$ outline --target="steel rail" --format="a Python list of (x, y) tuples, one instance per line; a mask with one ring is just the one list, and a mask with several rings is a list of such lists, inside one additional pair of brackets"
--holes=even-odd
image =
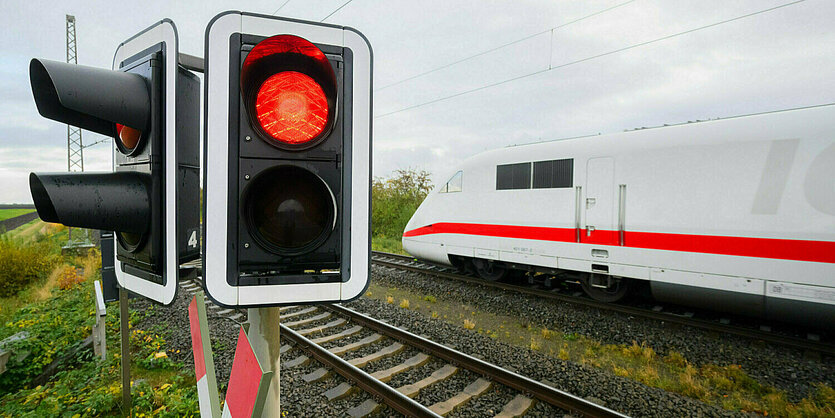
[(381, 398), (386, 405), (407, 416), (416, 417), (441, 417), (439, 415), (393, 388), (339, 357), (286, 326), (282, 324), (280, 328), (280, 335), (293, 341), (297, 346), (301, 347), (319, 361), (333, 368), (339, 374), (355, 383), (365, 391)]
[(625, 415), (581, 398), (497, 366), (390, 325), (345, 307), (337, 305), (329, 305), (325, 307), (348, 317), (354, 322), (393, 338), (427, 353), (435, 357), (470, 370), (516, 390), (531, 394), (538, 399), (565, 410), (578, 413), (590, 417), (627, 417)]
[(413, 257), (396, 254), (374, 251), (372, 254), (372, 263), (436, 276), (500, 289), (513, 291), (525, 294), (553, 299), (573, 304), (612, 311), (629, 315), (668, 322), (716, 332), (725, 333), (763, 341), (796, 349), (814, 351), (831, 356), (835, 356), (835, 345), (817, 341), (805, 340), (732, 325), (727, 325), (715, 322), (653, 311), (624, 305), (600, 302), (590, 299), (568, 296), (506, 283), (492, 282), (458, 274), (445, 272), (376, 259), (373, 256), (387, 257), (407, 261), (415, 261)]

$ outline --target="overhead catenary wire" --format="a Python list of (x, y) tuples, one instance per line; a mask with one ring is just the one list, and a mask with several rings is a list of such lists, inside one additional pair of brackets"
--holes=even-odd
[(589, 61), (658, 42), (702, 30), (754, 16), (804, 2), (806, 0), (797, 0), (791, 2), (739, 16), (699, 27), (634, 44), (603, 53), (545, 68), (528, 73), (508, 79), (434, 99), (378, 115), (373, 118), (377, 119), (421, 107), (494, 87), (554, 70)]
[(319, 21), (322, 22), (330, 17), (346, 6), (354, 0), (348, 0), (336, 9)]
[(289, 0), (287, 0), (282, 4), (270, 15), (277, 15), (275, 14), (279, 11), (291, 1)]
[(550, 32), (553, 37), (553, 31), (610, 11), (636, 1), (637, 0), (629, 0), (615, 5), (550, 28), (503, 44), (457, 60), (449, 63), (420, 73), (380, 87), (374, 91), (380, 91), (441, 70), (458, 64), (519, 43)]

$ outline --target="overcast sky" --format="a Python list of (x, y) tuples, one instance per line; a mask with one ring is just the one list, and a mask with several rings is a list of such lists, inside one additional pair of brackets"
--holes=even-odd
[[(785, 4), (792, 0), (572, 0), (458, 1), (352, 0), (325, 21), (357, 28), (367, 36), (374, 50), (374, 176), (386, 176), (400, 168), (427, 169), (438, 183), (463, 159), (481, 151), (517, 144), (588, 134), (617, 132), (625, 129), (835, 102), (835, 0), (810, 0), (615, 53), (610, 52)], [(27, 66), (33, 57), (65, 61), (65, 14), (76, 15), (79, 64), (110, 68), (117, 44), (162, 18), (171, 18), (178, 27), (181, 51), (202, 57), (205, 25), (221, 11), (233, 9), (270, 14), (283, 5), (277, 15), (319, 21), (344, 4), (346, 0), (211, 1), (77, 1), (3, 0), (0, 26), (0, 203), (31, 202), (27, 178), (29, 171), (66, 171), (66, 126), (38, 115), (30, 89)], [(84, 149), (86, 170), (110, 170), (110, 142)], [(391, 84), (537, 33), (543, 34), (398, 84)], [(84, 143), (91, 143), (103, 137), (84, 131)]]

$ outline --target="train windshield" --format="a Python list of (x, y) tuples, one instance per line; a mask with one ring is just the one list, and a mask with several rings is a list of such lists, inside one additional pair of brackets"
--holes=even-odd
[(446, 184), (440, 189), (439, 193), (445, 193), (462, 192), (462, 180), (463, 172), (459, 171), (454, 174)]

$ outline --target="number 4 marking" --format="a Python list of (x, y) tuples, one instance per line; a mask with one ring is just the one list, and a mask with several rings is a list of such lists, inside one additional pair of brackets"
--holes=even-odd
[(197, 235), (197, 230), (193, 231), (189, 237), (188, 242), (188, 246), (195, 248), (197, 248), (198, 244)]

